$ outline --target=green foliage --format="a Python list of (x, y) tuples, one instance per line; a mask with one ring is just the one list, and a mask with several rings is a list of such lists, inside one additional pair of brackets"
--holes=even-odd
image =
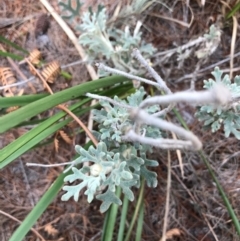
[(238, 2), (236, 2), (236, 3), (232, 9), (227, 13), (226, 18), (227, 19), (228, 19), (235, 15), (240, 9), (240, 3)]
[[(24, 49), (20, 46), (11, 41), (6, 38), (4, 38), (1, 34), (0, 37), (0, 42), (1, 42), (20, 51), (24, 53), (25, 54), (29, 54), (29, 52), (25, 49)], [(17, 56), (20, 58), (16, 60), (19, 60), (24, 58), (21, 56)], [(10, 57), (12, 56), (7, 56)]]
[(83, 4), (79, 1), (81, 0), (76, 0), (74, 1), (76, 6), (74, 8), (73, 0), (68, 0), (68, 3), (63, 3), (65, 2), (59, 1), (58, 5), (62, 7), (62, 12), (67, 14), (69, 15), (63, 15), (62, 17), (66, 19), (71, 21), (72, 19), (73, 21), (74, 17), (79, 15), (80, 9)]
[[(145, 70), (139, 70), (137, 67), (137, 62), (133, 59), (129, 53), (131, 48), (138, 48), (146, 59), (150, 58), (156, 49), (152, 45), (147, 43), (142, 39), (140, 30), (141, 24), (140, 22), (137, 23), (134, 31), (130, 31), (130, 26), (114, 26), (113, 24), (109, 28), (108, 21), (108, 17), (106, 12), (106, 8), (99, 4), (97, 11), (93, 12), (91, 8), (86, 12), (83, 13), (81, 17), (81, 24), (76, 20), (79, 16), (78, 11), (73, 9), (70, 0), (67, 4), (60, 2), (60, 4), (63, 8), (63, 10), (72, 13), (67, 17), (71, 23), (75, 20), (74, 27), (82, 32), (79, 38), (79, 43), (86, 47), (86, 51), (88, 54), (89, 61), (99, 60), (100, 59), (107, 62), (120, 70), (127, 71), (134, 74), (144, 74)], [(146, 5), (146, 1), (142, 1), (141, 4), (136, 8), (142, 7)], [(99, 70), (99, 75), (102, 76), (107, 75), (107, 73)], [(80, 7), (79, 0), (77, 7)]]
[[(227, 106), (219, 107), (215, 108), (214, 106), (207, 105), (201, 106), (196, 114), (199, 120), (204, 121), (204, 127), (211, 127), (212, 132), (216, 132), (218, 130), (223, 126), (224, 128), (225, 136), (228, 137), (231, 133), (234, 134), (237, 139), (240, 139), (240, 114), (239, 116), (240, 109), (239, 105), (234, 103)], [(231, 92), (232, 98), (236, 98), (240, 97), (240, 76), (236, 76), (232, 83), (228, 75), (226, 75), (222, 78), (223, 72), (216, 67), (212, 74), (216, 80), (211, 79), (207, 80), (204, 80), (204, 88), (209, 89), (216, 83), (221, 83), (225, 85)]]
[(215, 25), (211, 25), (209, 31), (209, 33), (204, 34), (204, 36), (208, 41), (215, 40), (213, 39), (218, 38), (219, 34), (218, 30), (219, 32), (218, 27), (217, 29)]
[(125, 27), (124, 31), (119, 28), (111, 27), (113, 28), (108, 28), (107, 23), (107, 19), (106, 10), (107, 9), (103, 8), (96, 13), (84, 12), (82, 19), (82, 23), (80, 26), (82, 33), (79, 39), (81, 44), (88, 47), (88, 51), (89, 57), (93, 60), (102, 56), (107, 60), (112, 62), (114, 66), (123, 70), (127, 70), (134, 73), (134, 70), (136, 73), (136, 63), (131, 57), (129, 53), (129, 49), (134, 48), (138, 48), (141, 52), (145, 58), (149, 58), (153, 54), (155, 50), (151, 44), (147, 44), (143, 41), (141, 37), (141, 33), (137, 26), (132, 34), (128, 26)]
[[(106, 101), (99, 102), (105, 109), (93, 111), (94, 118), (99, 124), (99, 132), (94, 133), (99, 138), (99, 143), (95, 149), (92, 145), (87, 151), (80, 146), (76, 146), (76, 150), (81, 156), (75, 160), (75, 165), (81, 164), (85, 162), (90, 162), (93, 164), (89, 167), (83, 167), (79, 169), (73, 166), (73, 174), (68, 175), (64, 180), (71, 183), (78, 180), (82, 181), (78, 184), (62, 188), (67, 192), (62, 196), (62, 200), (67, 200), (71, 197), (78, 201), (80, 191), (84, 188), (86, 188), (85, 194), (88, 196), (88, 202), (91, 202), (96, 195), (97, 199), (102, 200), (102, 204), (100, 208), (100, 212), (105, 212), (109, 207), (113, 203), (121, 205), (121, 200), (115, 194), (116, 187), (120, 186), (123, 192), (130, 201), (133, 201), (134, 197), (132, 190), (133, 187), (140, 187), (140, 177), (145, 178), (149, 187), (157, 187), (157, 174), (147, 169), (149, 167), (154, 167), (158, 165), (158, 162), (146, 159), (146, 151), (151, 151), (151, 147), (138, 144), (126, 144), (121, 142), (121, 137), (125, 132), (127, 128), (132, 127), (133, 123), (130, 119), (128, 109), (123, 106), (113, 105)], [(127, 98), (127, 101), (123, 101), (116, 97), (113, 99), (118, 103), (133, 107), (137, 107), (142, 101), (145, 95), (143, 88), (141, 88)], [(146, 136), (159, 138), (161, 134), (157, 128), (149, 127), (145, 125), (140, 132), (145, 131)], [(146, 110), (151, 114), (158, 109), (155, 105)], [(102, 194), (97, 194), (99, 190), (105, 189), (107, 190)]]
[[(107, 142), (114, 142), (121, 143), (121, 136), (125, 134), (125, 133), (133, 124), (132, 120), (129, 119), (129, 114), (128, 109), (121, 106), (115, 106), (117, 105), (112, 106), (109, 102), (105, 101), (100, 101), (100, 104), (105, 108), (100, 110), (93, 110), (94, 117), (93, 117), (95, 121), (99, 123), (99, 131), (98, 135), (100, 135), (100, 140)], [(114, 99), (117, 102), (124, 105), (128, 105), (132, 107), (138, 107), (143, 100), (146, 94), (142, 86), (136, 93), (128, 97), (127, 98), (127, 102), (122, 100), (115, 96)], [(149, 126), (143, 125), (143, 129), (140, 132), (146, 131), (145, 137), (153, 137), (157, 138), (157, 137), (161, 136), (159, 129)], [(155, 105), (147, 109), (148, 113), (153, 113), (159, 110), (159, 107)]]

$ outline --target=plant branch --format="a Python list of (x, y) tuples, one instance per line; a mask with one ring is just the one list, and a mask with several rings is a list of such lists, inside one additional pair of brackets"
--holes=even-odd
[(86, 96), (92, 98), (100, 100), (108, 101), (110, 103), (117, 106), (128, 109), (132, 109), (132, 107), (128, 105), (121, 103), (118, 102), (110, 98), (105, 96), (101, 96), (96, 94), (87, 93)]
[(166, 84), (156, 71), (151, 67), (141, 54), (139, 50), (138, 49), (134, 49), (132, 53), (132, 56), (136, 58), (145, 68), (149, 73), (157, 82), (158, 83), (160, 88), (167, 94), (171, 94), (172, 93), (170, 89), (168, 88)]
[(151, 97), (145, 100), (140, 104), (140, 108), (145, 108), (152, 105), (156, 104), (167, 105), (172, 103), (185, 102), (193, 104), (198, 104), (202, 105), (205, 104), (209, 104), (224, 105), (230, 102), (231, 98), (231, 94), (229, 90), (224, 86), (220, 84), (216, 84), (210, 91), (195, 91), (191, 92), (187, 91), (179, 92), (169, 95), (165, 96), (159, 96)]
[(131, 130), (125, 135), (123, 139), (125, 140), (134, 141), (138, 141), (145, 144), (149, 144), (160, 148), (189, 149), (198, 150), (202, 148), (202, 144), (198, 137), (193, 134), (192, 132), (188, 131), (181, 127), (179, 127), (173, 124), (161, 119), (148, 114), (148, 113), (143, 110), (137, 109), (133, 109), (130, 114), (132, 119), (133, 119), (137, 122), (140, 122), (148, 125), (152, 125), (160, 128), (164, 130), (171, 131), (183, 138), (187, 140), (186, 141), (169, 139), (156, 139), (145, 137), (143, 137), (137, 134), (132, 130)]
[(147, 84), (152, 85), (158, 88), (160, 88), (159, 84), (150, 80), (143, 78), (127, 73), (124, 72), (113, 68), (108, 67), (101, 63), (96, 63), (96, 65), (98, 68), (110, 73), (123, 76), (129, 79), (136, 80)]
[[(1, 210), (0, 209), (0, 214), (1, 214), (15, 221), (20, 224), (22, 224), (22, 222), (16, 218), (9, 214)], [(31, 227), (31, 231), (39, 238), (43, 241), (45, 241), (45, 240), (36, 229), (32, 228)]]

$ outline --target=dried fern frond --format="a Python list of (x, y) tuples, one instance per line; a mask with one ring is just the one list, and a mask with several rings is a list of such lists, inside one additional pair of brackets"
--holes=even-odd
[[(1, 81), (3, 86), (7, 86), (8, 85), (16, 82), (16, 79), (11, 69), (12, 68), (6, 67), (0, 67), (0, 81)], [(9, 88), (5, 88), (3, 92), (4, 96), (14, 96), (14, 95), (11, 89)]]
[(56, 152), (58, 153), (59, 147), (59, 141), (56, 136), (54, 139), (54, 147)]
[(63, 140), (68, 144), (72, 144), (72, 141), (68, 135), (62, 130), (60, 130), (59, 133)]
[[(14, 74), (13, 74), (11, 69), (7, 67), (4, 67), (0, 68), (0, 79), (3, 85), (7, 86), (8, 85), (16, 82), (16, 80)], [(16, 91), (16, 88), (11, 87), (14, 89), (8, 88), (4, 89), (3, 94), (6, 97), (14, 96), (14, 92)], [(6, 109), (7, 114), (9, 112), (11, 112), (19, 108), (18, 106), (12, 106)], [(24, 90), (25, 89), (21, 89), (18, 93), (17, 95), (20, 96), (23, 94)]]
[(16, 28), (12, 28), (8, 31), (8, 35), (7, 37), (10, 41), (14, 42), (18, 39), (24, 36), (24, 35), (27, 36), (27, 35), (32, 28), (32, 24), (31, 22), (27, 22), (23, 24), (17, 29)]
[[(40, 62), (41, 56), (42, 58), (42, 53), (37, 49), (35, 49), (30, 52), (28, 57), (26, 58), (34, 65), (38, 65)], [(23, 60), (18, 63), (21, 64), (26, 63), (26, 59), (23, 59)], [(30, 65), (29, 68), (31, 69)]]
[(54, 62), (51, 62), (48, 66), (44, 68), (41, 74), (42, 74), (42, 76), (46, 79), (44, 80), (50, 83), (53, 83), (60, 73), (60, 66), (57, 61), (52, 61)]
[(42, 56), (41, 52), (37, 49), (33, 49), (35, 50), (31, 51), (28, 57), (28, 59), (31, 63), (35, 65), (39, 64), (40, 60)]

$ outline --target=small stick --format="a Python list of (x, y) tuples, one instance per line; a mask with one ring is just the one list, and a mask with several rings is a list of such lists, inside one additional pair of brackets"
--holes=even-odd
[(110, 73), (123, 76), (129, 79), (133, 79), (147, 84), (152, 85), (158, 88), (160, 88), (159, 84), (150, 80), (133, 75), (128, 73), (124, 72), (123, 71), (108, 67), (101, 63), (97, 63), (96, 65), (98, 68)]
[(139, 50), (138, 49), (134, 49), (132, 53), (132, 56), (136, 58), (145, 68), (157, 82), (158, 83), (160, 88), (167, 94), (171, 94), (172, 93), (170, 89), (168, 88), (166, 84), (156, 71), (151, 67), (141, 54)]
[[(1, 210), (0, 209), (0, 214), (1, 214), (15, 221), (20, 224), (23, 223), (21, 221), (9, 214)], [(46, 241), (40, 234), (36, 229), (32, 228), (31, 227), (31, 231), (39, 238), (43, 241)]]
[(132, 109), (132, 106), (120, 103), (108, 97), (104, 96), (97, 95), (95, 94), (87, 93), (86, 96), (92, 98), (100, 100), (103, 100), (108, 101), (108, 102), (113, 104), (114, 105), (118, 105), (116, 106), (122, 107), (128, 109)]
[[(189, 149), (189, 142), (190, 140), (190, 145), (194, 150), (198, 150), (202, 148), (202, 144), (198, 137), (193, 134), (192, 132), (188, 131), (181, 127), (179, 127), (173, 124), (161, 119), (148, 114), (148, 113), (143, 110), (139, 109), (135, 109), (130, 113), (132, 118), (136, 121), (139, 122), (149, 125), (152, 125), (165, 130), (171, 131), (175, 133), (188, 141), (184, 141), (184, 144), (182, 141), (178, 140), (171, 140), (171, 143), (167, 141), (167, 145), (176, 143), (177, 144), (184, 145), (186, 142), (185, 146)], [(160, 141), (166, 140), (168, 139), (155, 139), (149, 138), (145, 141), (150, 141), (149, 139), (153, 140), (154, 141), (152, 142), (157, 141), (157, 145), (162, 144), (164, 144)], [(133, 132), (129, 132), (126, 136), (131, 139), (131, 134), (135, 141), (138, 136), (136, 136)], [(174, 146), (175, 150), (179, 148)], [(181, 145), (180, 149), (184, 148)], [(141, 139), (142, 142), (145, 139)], [(145, 138), (147, 137), (142, 137)]]

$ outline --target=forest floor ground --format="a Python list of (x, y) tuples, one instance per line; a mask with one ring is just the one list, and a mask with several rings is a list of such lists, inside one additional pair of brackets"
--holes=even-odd
[[(240, 71), (239, 65), (240, 61), (238, 50), (240, 46), (239, 34), (239, 26), (236, 26), (236, 36), (233, 60), (233, 66), (230, 67), (231, 49), (234, 32), (234, 21), (238, 22), (239, 13), (235, 14), (234, 18), (225, 19), (226, 15), (234, 5), (236, 1), (209, 1), (156, 1), (141, 13), (115, 20), (121, 22), (121, 26), (129, 24), (132, 31), (138, 19), (142, 22), (143, 39), (147, 42), (152, 43), (157, 50), (156, 54), (151, 59), (152, 65), (173, 92), (190, 89), (191, 80), (195, 82), (195, 87), (198, 91), (203, 88), (203, 80), (212, 77), (211, 73), (217, 65), (227, 74), (238, 75)], [(188, 151), (181, 151), (182, 166), (179, 163), (179, 156), (176, 151), (171, 151), (171, 192), (169, 205), (168, 230), (181, 230), (181, 235), (177, 235), (168, 240), (216, 241), (235, 241), (239, 240), (232, 222), (206, 166), (201, 161), (197, 153)], [(58, 152), (51, 137), (48, 144), (37, 148), (25, 154), (10, 165), (0, 171), (0, 209), (19, 220), (23, 220), (40, 198), (62, 171), (62, 168), (30, 168), (25, 166), (25, 162), (54, 163), (70, 161), (75, 154), (74, 146), (60, 140)], [(40, 16), (48, 13), (40, 1), (28, 0), (1, 0), (0, 7), (0, 15), (2, 19), (0, 23), (0, 35), (8, 38), (13, 30), (18, 33), (14, 41), (21, 47), (30, 51), (36, 48), (41, 48), (46, 61), (57, 60), (62, 67), (81, 59), (79, 55), (71, 41), (58, 24), (50, 15), (47, 20), (50, 24), (46, 34), (49, 38), (48, 46), (42, 46), (43, 42), (36, 39), (36, 35), (44, 26), (36, 24)], [(83, 240), (87, 241), (100, 240), (104, 217), (99, 211), (100, 201), (94, 201), (89, 205), (84, 194), (77, 203), (72, 200), (61, 202), (62, 191), (33, 227), (47, 240), (63, 241)], [(185, 104), (178, 104), (177, 108), (192, 131), (200, 138), (203, 144), (203, 150), (207, 156), (237, 215), (240, 220), (240, 191), (239, 142), (233, 135), (226, 139), (222, 130), (212, 133), (203, 129), (203, 124), (198, 121), (194, 115), (196, 108)], [(167, 167), (168, 152), (164, 150), (159, 150), (152, 156), (159, 161), (159, 165), (155, 170), (158, 175), (158, 186), (154, 189), (145, 187), (145, 198), (144, 227), (142, 240), (158, 241), (161, 237), (166, 203)], [(212, 24), (216, 24), (221, 30), (221, 37), (216, 50), (202, 62), (195, 56), (201, 46), (192, 44), (195, 40), (207, 33)], [(73, 76), (70, 82), (61, 77), (51, 86), (54, 92), (91, 80), (84, 63), (64, 68)], [(116, 1), (110, 0), (86, 0), (81, 11), (88, 11), (89, 5), (96, 9), (99, 2), (106, 6), (109, 16), (116, 14), (116, 9), (132, 4), (131, 0)], [(0, 240), (6, 241), (19, 224), (10, 217), (0, 214)], [(0, 149), (5, 146), (27, 131), (28, 129), (19, 127), (0, 135)], [(189, 44), (189, 56), (184, 58), (176, 52), (164, 52)], [(20, 25), (13, 24), (5, 26), (3, 19), (30, 18)], [(75, 144), (83, 144), (86, 136), (79, 134), (74, 137)], [(44, 91), (43, 87), (36, 82), (32, 85), (38, 94)], [(10, 67), (6, 58), (0, 57), (0, 66)], [(61, 13), (56, 0), (50, 1), (56, 12)], [(38, 240), (34, 233), (30, 232), (25, 240)], [(168, 119), (177, 124), (176, 116), (169, 114)], [(25, 94), (32, 93), (26, 86)], [(52, 115), (50, 111), (45, 113), (46, 117)], [(136, 204), (134, 200), (131, 204), (133, 210)], [(182, 177), (181, 166), (184, 172)]]

